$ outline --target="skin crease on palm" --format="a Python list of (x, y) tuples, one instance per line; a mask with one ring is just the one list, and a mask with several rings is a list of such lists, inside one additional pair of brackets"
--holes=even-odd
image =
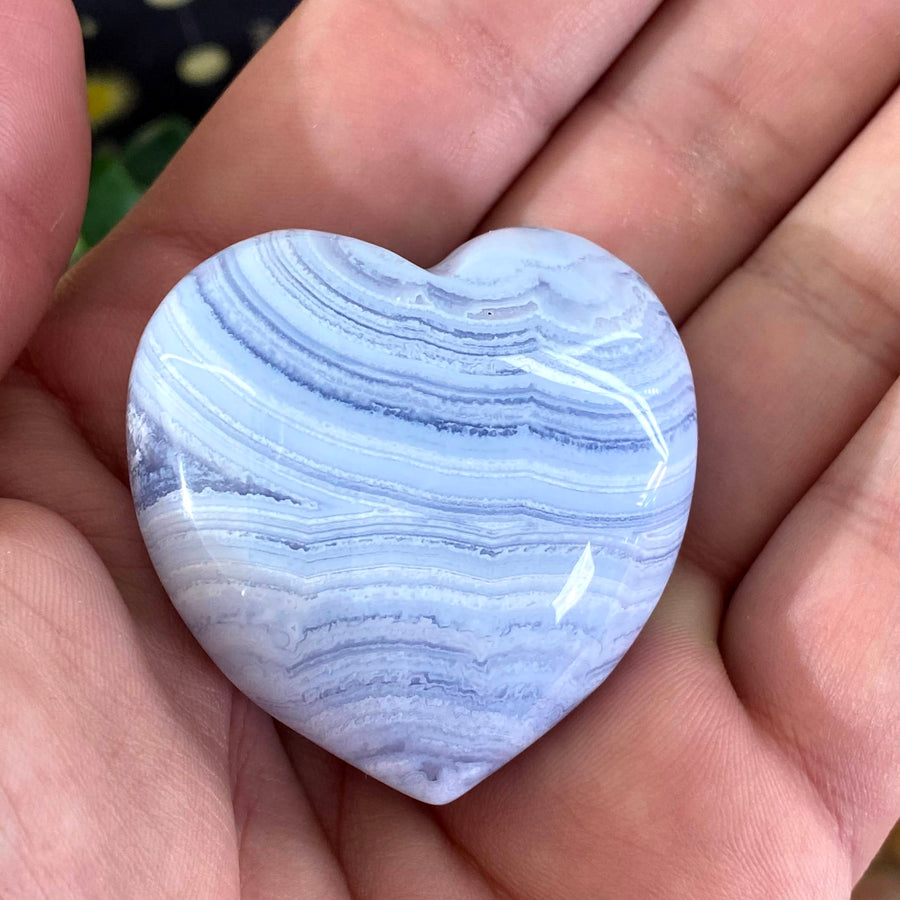
[[(0, 370), (0, 790), (0, 892), (5, 897), (522, 898), (799, 898), (846, 898), (900, 811), (900, 217), (900, 7), (895, 0), (665, 0), (529, 0), (444, 0), (306, 0), (233, 85), (130, 217), (54, 289), (81, 221), (89, 156), (79, 27), (69, 0), (0, 0)], [(146, 318), (172, 285), (203, 258), (245, 236), (285, 226), (351, 233), (431, 266), (475, 231), (517, 223), (563, 228), (596, 240), (645, 274), (679, 325), (696, 377), (700, 430), (698, 479), (688, 536), (670, 585), (636, 645), (604, 685), (551, 733), (469, 794), (444, 808), (424, 807), (359, 774), (275, 724), (228, 686), (183, 628), (148, 565), (124, 482), (124, 400), (130, 362)]]

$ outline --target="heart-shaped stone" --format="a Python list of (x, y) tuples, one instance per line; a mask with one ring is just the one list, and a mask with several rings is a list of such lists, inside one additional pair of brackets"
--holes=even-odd
[(203, 263), (173, 289), (147, 326), (132, 371), (128, 415), (131, 482), (141, 528), (157, 572), (186, 624), (222, 671), (260, 707), (337, 756), (408, 795), (436, 804), (455, 799), (541, 736), (604, 680), (642, 629), (671, 572), (686, 524), (694, 478), (696, 443), (695, 401), (689, 366), (675, 328), (645, 282), (625, 264), (582, 238), (556, 231), (515, 228), (480, 235), (428, 272), (375, 245), (312, 231), (281, 231), (244, 241)]

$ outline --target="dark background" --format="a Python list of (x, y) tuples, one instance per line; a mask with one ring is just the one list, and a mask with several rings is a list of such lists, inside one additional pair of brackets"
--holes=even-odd
[[(123, 140), (142, 124), (163, 115), (178, 114), (194, 122), (204, 113), (235, 74), (296, 5), (296, 0), (75, 0), (84, 35), (93, 123), (96, 137)], [(191, 53), (199, 51), (193, 69), (190, 65)], [(187, 79), (181, 72), (187, 64)]]

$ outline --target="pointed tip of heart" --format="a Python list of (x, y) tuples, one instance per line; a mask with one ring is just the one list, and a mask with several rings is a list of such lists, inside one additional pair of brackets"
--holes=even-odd
[(384, 774), (379, 775), (360, 767), (367, 774), (394, 789), (416, 800), (429, 805), (440, 806), (448, 804), (460, 798), (495, 771), (496, 767), (483, 766), (478, 774), (468, 771), (463, 774), (456, 771), (453, 765), (442, 767), (426, 765), (414, 768), (409, 768), (404, 772), (392, 772), (389, 777)]

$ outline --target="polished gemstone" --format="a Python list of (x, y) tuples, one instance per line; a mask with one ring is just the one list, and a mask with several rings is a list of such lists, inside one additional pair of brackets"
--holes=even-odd
[(132, 371), (128, 415), (131, 480), (138, 517), (154, 565), (173, 602), (200, 644), (234, 684), (276, 718), (358, 768), (411, 796), (436, 804), (456, 798), (535, 741), (602, 682), (634, 641), (669, 579), (686, 523), (694, 479), (697, 421), (690, 368), (674, 326), (644, 281), (624, 263), (582, 238), (556, 231), (516, 228), (480, 235), (427, 272), (384, 249), (350, 238), (310, 231), (276, 231), (235, 245), (202, 264), (174, 287), (146, 328)]

